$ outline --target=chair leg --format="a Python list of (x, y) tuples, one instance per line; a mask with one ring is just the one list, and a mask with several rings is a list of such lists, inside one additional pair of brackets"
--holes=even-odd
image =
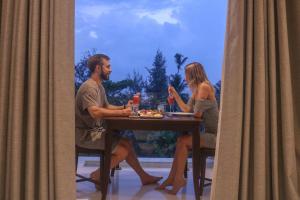
[(188, 176), (188, 172), (187, 174), (188, 168), (188, 161), (186, 161), (185, 165), (184, 174), (184, 178), (187, 178)]
[[(104, 156), (102, 153), (100, 156), (100, 175), (104, 174)], [(103, 179), (99, 180), (100, 182), (100, 189), (102, 192), (103, 184), (101, 181)]]
[(111, 173), (110, 176), (113, 177), (114, 177), (115, 173), (116, 167), (115, 167), (111, 169)]
[(206, 157), (204, 156), (200, 156), (200, 194), (202, 197), (204, 187), (205, 179), (206, 163)]
[(75, 151), (75, 171), (76, 169), (75, 173), (77, 173), (78, 163), (79, 153), (76, 149)]
[(119, 164), (117, 166), (111, 169), (111, 173), (110, 176), (113, 177), (114, 177), (116, 169), (117, 170), (121, 170), (121, 168)]
[[(100, 174), (103, 174), (104, 172), (104, 155), (100, 155)], [(111, 183), (111, 179), (109, 177), (109, 183)], [(100, 183), (101, 188), (102, 186), (100, 181)], [(112, 168), (111, 173), (113, 170)]]
[(116, 170), (121, 170), (122, 169), (119, 164), (116, 166)]

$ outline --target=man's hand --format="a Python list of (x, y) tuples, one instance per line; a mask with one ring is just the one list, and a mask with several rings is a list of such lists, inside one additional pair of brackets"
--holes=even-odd
[(131, 108), (132, 104), (133, 104), (133, 100), (129, 100), (126, 106), (126, 108)]
[(131, 115), (131, 108), (130, 107), (122, 110), (121, 111), (121, 116), (125, 116), (126, 117)]
[(128, 108), (120, 110), (112, 110), (96, 106), (90, 106), (92, 107), (88, 107), (88, 111), (90, 115), (93, 119), (100, 119), (106, 117), (126, 117), (130, 115), (131, 115), (131, 108)]

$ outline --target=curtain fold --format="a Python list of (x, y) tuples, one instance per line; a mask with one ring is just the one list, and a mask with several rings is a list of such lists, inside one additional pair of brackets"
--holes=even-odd
[(274, 200), (281, 199), (288, 200), (300, 199), (300, 167), (299, 146), (300, 142), (299, 115), (299, 89), (300, 81), (299, 70), (300, 60), (297, 55), (300, 51), (299, 27), (300, 19), (300, 2), (296, 0), (241, 0), (229, 0), (228, 9), (227, 28), (222, 83), (222, 99), (216, 159), (214, 173), (211, 199), (226, 199), (231, 200), (238, 199), (261, 200), (270, 199)]
[(1, 22), (0, 33), (0, 136), (0, 199), (6, 200), (25, 199), (56, 199), (75, 199), (74, 138), (74, 73), (73, 69), (74, 63), (74, 2), (66, 0), (33, 0), (29, 1), (9, 0), (2, 0), (0, 4), (0, 18)]
[(300, 81), (300, 58), (299, 54), (300, 50), (300, 37), (299, 39), (300, 31), (300, 22), (299, 18), (300, 8), (300, 3), (297, 1), (287, 1), (287, 8), (289, 11), (287, 14), (289, 35), (290, 55), (291, 59), (292, 71), (292, 82), (294, 99), (294, 121), (296, 122), (295, 127), (295, 131), (296, 151), (297, 170), (298, 174), (297, 173), (298, 181), (298, 186), (297, 190), (300, 191), (300, 135)]

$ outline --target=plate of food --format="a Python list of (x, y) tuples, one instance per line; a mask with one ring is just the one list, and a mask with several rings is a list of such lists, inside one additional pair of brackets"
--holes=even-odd
[(186, 112), (168, 112), (165, 114), (169, 115), (180, 116), (191, 116), (189, 117), (194, 116), (194, 113)]
[(163, 114), (157, 110), (139, 110), (138, 113), (140, 118), (154, 118), (156, 119), (163, 118)]

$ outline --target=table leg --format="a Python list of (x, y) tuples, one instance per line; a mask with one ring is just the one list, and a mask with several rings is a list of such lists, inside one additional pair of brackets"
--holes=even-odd
[(100, 177), (101, 189), (102, 196), (102, 200), (105, 200), (107, 195), (108, 190), (109, 178), (110, 174), (111, 158), (111, 154), (112, 148), (111, 150), (112, 142), (112, 130), (108, 129), (105, 135), (105, 151), (103, 161), (104, 161), (102, 167), (103, 165), (103, 170), (100, 170), (103, 172)]
[(200, 137), (199, 128), (197, 127), (192, 133), (192, 142), (193, 140), (192, 147), (192, 153), (193, 171), (193, 178), (194, 186), (195, 198), (196, 200), (200, 200), (200, 186), (199, 182), (200, 168)]

